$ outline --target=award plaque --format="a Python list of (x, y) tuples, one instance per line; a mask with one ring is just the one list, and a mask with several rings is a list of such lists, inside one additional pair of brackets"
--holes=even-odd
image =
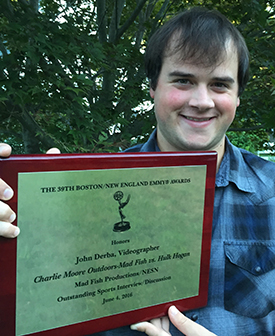
[(172, 304), (182, 311), (204, 306), (207, 302), (210, 251), (216, 165), (216, 152), (162, 153), (79, 154), (16, 155), (0, 160), (0, 177), (13, 188), (15, 195), (7, 204), (17, 213), (16, 225), (20, 226), (21, 232), (17, 239), (0, 238), (1, 262), (0, 293), (0, 334), (7, 336), (36, 335), (67, 336), (83, 336), (166, 315), (168, 309)]

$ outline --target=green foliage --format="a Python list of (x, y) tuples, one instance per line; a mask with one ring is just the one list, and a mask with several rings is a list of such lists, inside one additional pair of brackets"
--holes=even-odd
[(267, 134), (262, 133), (264, 134), (259, 135), (258, 132), (252, 132), (248, 133), (244, 131), (240, 132), (227, 132), (227, 135), (232, 144), (238, 147), (242, 148), (255, 154), (260, 150), (262, 150), (265, 144), (268, 140), (268, 138)]
[(144, 50), (148, 38), (157, 27), (176, 13), (190, 6), (199, 5), (218, 9), (236, 24), (245, 37), (251, 53), (251, 78), (247, 91), (243, 94), (237, 116), (232, 126), (231, 138), (252, 151), (262, 147), (268, 136), (273, 134), (275, 129), (274, 96), (275, 89), (274, 64), (275, 45), (274, 36), (274, 1), (254, 0), (171, 1), (165, 0), (67, 0), (17, 1), (5, 0), (0, 3), (0, 100), (1, 122), (0, 128), (1, 140), (11, 142), (18, 153), (44, 151), (54, 145), (66, 152), (78, 152), (113, 151), (123, 148), (140, 139), (145, 141), (155, 124), (152, 108), (144, 103), (150, 100), (143, 67)]

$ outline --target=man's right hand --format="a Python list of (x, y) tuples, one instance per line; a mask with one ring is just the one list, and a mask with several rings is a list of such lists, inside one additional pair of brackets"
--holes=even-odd
[[(13, 191), (1, 178), (0, 181), (0, 232), (0, 236), (3, 236), (7, 238), (13, 238), (17, 237), (20, 231), (18, 227), (17, 227), (11, 224), (15, 220), (16, 216), (14, 212), (4, 201), (10, 200), (13, 196)], [(11, 148), (10, 146), (6, 144), (0, 143), (0, 157), (6, 157), (10, 156), (11, 152)]]
[[(16, 215), (12, 209), (4, 202), (10, 200), (13, 196), (13, 191), (0, 177), (0, 236), (8, 238), (13, 238), (17, 237), (21, 230), (16, 226), (12, 225), (12, 222), (16, 219)], [(6, 157), (10, 156), (12, 149), (8, 144), (0, 143), (0, 157)], [(60, 150), (56, 148), (52, 148), (46, 152), (48, 154), (59, 154)]]

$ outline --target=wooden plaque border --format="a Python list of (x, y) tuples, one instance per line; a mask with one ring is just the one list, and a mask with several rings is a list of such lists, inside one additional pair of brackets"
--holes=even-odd
[[(166, 315), (169, 307), (173, 304), (182, 311), (198, 308), (206, 305), (207, 301), (210, 255), (212, 223), (212, 218), (214, 199), (217, 154), (213, 152), (180, 152), (172, 153), (168, 152), (152, 153), (130, 153), (103, 154), (68, 154), (28, 155), (14, 155), (8, 158), (0, 159), (0, 177), (14, 189), (14, 197), (8, 203), (15, 212), (17, 212), (17, 197), (18, 173), (27, 172), (65, 171), (103, 169), (161, 167), (207, 165), (203, 229), (199, 293), (197, 296), (134, 310), (70, 325), (35, 333), (28, 335), (59, 336), (79, 336), (91, 334), (101, 331), (107, 330)], [(16, 259), (17, 239), (7, 239), (0, 237), (0, 261), (1, 265), (0, 288), (0, 329), (3, 336), (15, 336), (16, 314)]]

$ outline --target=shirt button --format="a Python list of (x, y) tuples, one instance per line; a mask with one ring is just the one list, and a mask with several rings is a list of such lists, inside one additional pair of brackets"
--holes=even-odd
[(260, 266), (256, 266), (258, 267), (255, 267), (255, 272), (257, 273), (261, 273), (262, 270)]
[(198, 320), (198, 315), (197, 314), (193, 314), (191, 317), (191, 320), (195, 322), (196, 321)]

